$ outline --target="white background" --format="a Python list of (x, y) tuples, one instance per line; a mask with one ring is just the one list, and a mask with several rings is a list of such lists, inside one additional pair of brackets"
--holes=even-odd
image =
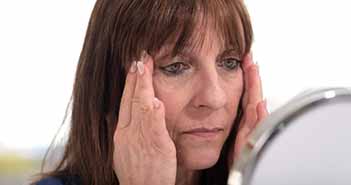
[[(90, 14), (95, 1), (89, 0), (35, 0), (29, 1), (21, 0), (0, 1), (0, 150), (28, 150), (38, 147), (47, 147), (62, 122), (67, 104), (71, 95), (75, 70), (83, 42)], [(298, 93), (309, 88), (332, 86), (351, 86), (350, 64), (351, 60), (350, 50), (351, 36), (351, 8), (349, 0), (245, 0), (251, 15), (255, 36), (255, 41), (253, 50), (254, 60), (258, 61), (263, 82), (264, 91), (270, 110), (274, 110)]]

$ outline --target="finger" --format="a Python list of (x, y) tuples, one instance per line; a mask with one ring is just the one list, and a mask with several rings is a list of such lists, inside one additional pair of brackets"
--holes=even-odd
[(245, 116), (244, 114), (245, 120), (245, 122), (243, 126), (244, 127), (250, 131), (251, 130), (255, 127), (255, 123), (257, 122), (258, 116), (256, 110), (256, 105), (252, 104), (249, 104), (246, 109)]
[(253, 122), (249, 127), (250, 127), (248, 132), (247, 135), (249, 136), (262, 120), (266, 118), (268, 116), (268, 112), (266, 106), (266, 100), (264, 100), (259, 103), (258, 104), (256, 108), (257, 115), (256, 119), (257, 120)]
[(252, 57), (252, 53), (250, 53), (246, 55), (244, 59), (242, 67), (244, 74), (244, 84), (247, 91), (248, 85), (248, 73), (249, 69), (253, 64)]
[(242, 65), (242, 67), (245, 73), (247, 71), (251, 65), (253, 65), (252, 53), (251, 52), (249, 53), (246, 55), (245, 55)]
[(258, 122), (260, 122), (267, 117), (269, 113), (267, 109), (267, 101), (265, 100), (261, 102), (260, 102), (258, 106), (257, 106)]
[(246, 105), (248, 101), (248, 87), (249, 83), (248, 79), (249, 73), (249, 69), (253, 64), (252, 58), (252, 54), (251, 52), (247, 54), (244, 58), (242, 65), (242, 67), (244, 75), (244, 83), (245, 91), (243, 99), (243, 105)]
[(243, 121), (241, 122), (239, 130), (237, 136), (237, 142), (235, 146), (235, 150), (240, 150), (242, 145), (246, 143), (246, 139), (250, 133), (255, 127), (257, 120), (256, 107), (252, 105), (249, 105), (247, 108), (243, 118)]
[(139, 123), (137, 122), (145, 121), (145, 115), (149, 114), (151, 113), (153, 109), (154, 91), (152, 80), (153, 66), (153, 61), (150, 55), (148, 55), (145, 51), (144, 53), (141, 60), (137, 64), (137, 78), (136, 85), (133, 98), (132, 99), (132, 122)]
[(137, 68), (136, 63), (137, 62), (133, 61), (129, 69), (129, 71), (127, 75), (125, 84), (121, 100), (119, 114), (118, 123), (117, 128), (123, 128), (127, 126), (130, 121), (131, 114), (131, 110), (132, 104), (131, 100), (134, 94), (135, 87), (137, 78), (136, 73)]
[(155, 143), (159, 143), (159, 146), (164, 146), (166, 145), (162, 145), (163, 139), (159, 139), (162, 138), (170, 138), (169, 134), (167, 130), (165, 118), (165, 109), (164, 105), (159, 99), (155, 97), (153, 100), (153, 104), (154, 108), (152, 119), (150, 125), (147, 126), (151, 128), (153, 137), (157, 139)]
[(245, 113), (244, 114), (243, 120), (240, 126), (239, 131), (237, 137), (239, 146), (235, 146), (238, 147), (235, 149), (239, 149), (242, 145), (242, 144), (246, 142), (246, 139), (253, 129), (255, 128), (257, 120), (256, 106), (252, 105), (249, 105), (246, 109)]
[(246, 101), (247, 102), (243, 103), (243, 108), (247, 107), (249, 104), (253, 104), (256, 105), (260, 102), (261, 102), (263, 97), (262, 92), (262, 88), (261, 81), (259, 73), (259, 70), (257, 65), (253, 65), (249, 67), (247, 79), (246, 79), (248, 82), (248, 84), (246, 88), (247, 98), (246, 96)]
[(257, 104), (262, 101), (262, 88), (261, 81), (259, 73), (259, 69), (257, 65), (254, 65), (253, 67), (252, 65), (249, 74), (249, 85), (248, 83), (249, 89), (249, 103)]

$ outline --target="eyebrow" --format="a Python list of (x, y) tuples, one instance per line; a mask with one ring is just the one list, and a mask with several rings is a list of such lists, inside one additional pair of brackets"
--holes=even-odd
[[(238, 57), (239, 58), (241, 58), (240, 51), (237, 49), (233, 47), (228, 47), (224, 49), (219, 51), (218, 55), (216, 56), (216, 60), (217, 60), (226, 56), (230, 56), (234, 55)], [(190, 53), (192, 52), (188, 52), (185, 50), (186, 51), (181, 51), (180, 53), (186, 56), (189, 56), (189, 54), (191, 58), (197, 58), (194, 56), (197, 56)]]
[(232, 55), (236, 55), (240, 58), (241, 58), (240, 53), (240, 51), (239, 50), (232, 47), (232, 48), (227, 49), (221, 52), (220, 56), (223, 57), (223, 56)]

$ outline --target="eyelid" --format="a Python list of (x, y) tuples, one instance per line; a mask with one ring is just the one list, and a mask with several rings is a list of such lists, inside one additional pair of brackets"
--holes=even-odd
[[(189, 70), (190, 66), (187, 64), (183, 62), (174, 62), (165, 66), (161, 66), (159, 67), (163, 72), (165, 74), (169, 76), (176, 76), (180, 75), (186, 71)], [(168, 68), (176, 65), (181, 65), (180, 69), (176, 70), (167, 70), (167, 68)]]
[(229, 57), (225, 57), (218, 62), (220, 63), (226, 60), (234, 60), (240, 64), (242, 63), (242, 60), (241, 59), (237, 57), (231, 57), (233, 56)]
[(164, 66), (161, 66), (161, 68), (166, 68), (170, 66), (173, 66), (177, 64), (180, 64), (184, 66), (188, 67), (186, 63), (179, 61), (181, 62), (173, 62)]
[[(240, 60), (235, 57), (230, 57), (222, 59), (219, 63), (218, 61), (218, 66), (221, 67), (222, 67), (229, 71), (234, 71), (239, 68), (241, 67), (241, 60)], [(231, 66), (229, 67), (224, 64), (227, 60), (235, 61), (234, 62), (233, 67)]]
[[(165, 57), (162, 61), (159, 62), (159, 66), (165, 67), (176, 63), (188, 63), (188, 59), (185, 59), (187, 58), (181, 55), (177, 55), (173, 57), (172, 58), (169, 54), (166, 59)], [(164, 61), (169, 61), (167, 62)]]
[(241, 61), (241, 57), (240, 56), (232, 55), (229, 55), (221, 57), (223, 61), (223, 59), (234, 59), (238, 61)]

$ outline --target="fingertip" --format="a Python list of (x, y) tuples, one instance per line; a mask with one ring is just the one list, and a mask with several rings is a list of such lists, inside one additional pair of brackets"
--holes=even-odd
[(257, 65), (253, 64), (251, 65), (244, 69), (244, 70), (246, 74), (246, 76), (245, 76), (247, 79), (246, 78), (248, 85), (253, 83), (252, 82), (252, 81), (256, 81), (255, 78), (260, 76), (259, 73), (259, 71), (257, 70), (259, 70)]
[[(135, 61), (131, 62), (131, 63), (129, 67), (128, 73), (126, 75), (125, 84), (125, 88), (127, 88), (127, 85), (128, 86), (134, 86), (136, 81), (136, 75), (135, 75), (137, 72), (138, 71), (137, 67), (137, 63), (138, 62)], [(129, 88), (133, 89), (134, 91), (134, 88), (130, 87), (128, 87)]]
[(252, 51), (249, 51), (245, 56), (245, 60), (251, 60), (252, 58)]
[(152, 56), (150, 54), (146, 53), (145, 62), (147, 66), (147, 67), (149, 70), (152, 76), (153, 72), (154, 62)]
[(137, 66), (136, 61), (133, 61), (130, 66), (129, 71), (131, 73), (135, 73), (137, 70)]
[(259, 121), (263, 120), (264, 118), (268, 116), (269, 113), (267, 107), (267, 101), (265, 98), (264, 100), (260, 102), (257, 108), (257, 111), (259, 115)]
[(140, 65), (142, 64), (144, 68), (143, 67), (144, 71), (143, 70), (144, 74), (147, 69), (148, 72), (146, 73), (150, 73), (151, 78), (153, 73), (154, 62), (151, 55), (145, 50), (143, 50), (141, 54), (140, 61), (141, 64)]
[(251, 61), (252, 63), (253, 55), (253, 54), (251, 50), (248, 54), (248, 58), (250, 62)]
[(244, 70), (247, 69), (253, 64), (252, 59), (252, 52), (251, 51), (245, 55), (243, 65)]
[(145, 71), (145, 68), (143, 62), (138, 61), (136, 64), (139, 75), (143, 75)]
[(256, 75), (257, 77), (258, 75), (258, 67), (255, 65), (251, 65), (248, 70), (247, 80), (248, 84), (247, 84), (249, 88), (253, 86), (257, 85)]

